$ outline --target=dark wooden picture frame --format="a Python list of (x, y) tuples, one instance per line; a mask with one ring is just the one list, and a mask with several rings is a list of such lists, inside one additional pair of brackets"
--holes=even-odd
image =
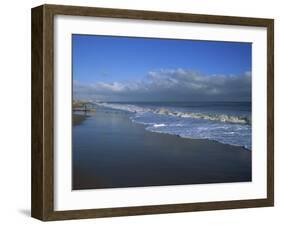
[[(166, 213), (211, 210), (242, 208), (274, 206), (274, 19), (269, 19), (203, 15), (131, 10), (69, 6), (53, 5), (43, 5), (32, 9), (32, 194), (31, 211), (32, 217), (45, 221), (88, 218), (107, 217), (133, 215)], [(54, 211), (54, 155), (53, 151), (54, 117), (54, 60), (54, 15), (92, 16), (99, 17), (120, 18), (165, 21), (188, 22), (213, 24), (234, 25), (263, 27), (267, 28), (267, 198), (263, 199), (255, 199), (232, 201), (204, 202), (205, 203), (186, 203), (163, 205), (145, 206), (114, 208), (90, 209), (85, 209), (65, 211)]]

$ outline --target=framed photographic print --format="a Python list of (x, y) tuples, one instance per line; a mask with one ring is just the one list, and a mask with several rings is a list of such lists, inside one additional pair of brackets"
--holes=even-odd
[(274, 21), (270, 19), (236, 17), (84, 7), (52, 5), (43, 5), (32, 9), (32, 216), (45, 221), (54, 220), (120, 216), (225, 209), (273, 206), (274, 202), (274, 79)]

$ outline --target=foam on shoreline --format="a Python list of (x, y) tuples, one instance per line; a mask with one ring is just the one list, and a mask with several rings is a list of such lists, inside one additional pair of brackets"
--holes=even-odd
[(135, 105), (127, 104), (122, 104), (102, 103), (95, 103), (100, 106), (112, 108), (113, 109), (122, 110), (134, 113), (140, 113), (151, 112), (156, 114), (173, 116), (178, 117), (187, 118), (202, 119), (207, 120), (224, 122), (242, 124), (251, 124), (251, 118), (249, 118), (245, 116), (240, 116), (221, 114), (208, 114), (202, 113), (188, 112), (172, 111), (166, 108), (154, 109), (144, 107), (140, 107)]

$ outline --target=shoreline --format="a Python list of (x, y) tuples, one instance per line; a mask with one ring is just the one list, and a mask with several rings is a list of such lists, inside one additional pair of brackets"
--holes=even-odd
[[(175, 134), (173, 134), (162, 132), (148, 130), (146, 125), (144, 124), (132, 121), (131, 122), (141, 126), (147, 131), (153, 133), (165, 134), (166, 135), (175, 136), (184, 139), (197, 140), (202, 141), (206, 140), (212, 142), (218, 143), (220, 144), (227, 145), (244, 149), (246, 151), (253, 151), (250, 149), (245, 148), (247, 147), (237, 145), (233, 145), (225, 143), (220, 142), (215, 140), (209, 139), (202, 139), (198, 138), (198, 139), (195, 138), (183, 137), (179, 135)], [(81, 124), (89, 117), (91, 117), (91, 115), (84, 115), (75, 113), (75, 110), (72, 114), (73, 126), (76, 126)]]
[[(133, 122), (129, 118), (130, 114), (123, 112), (115, 112), (108, 109), (100, 109), (91, 117), (86, 116), (80, 117), (79, 126), (73, 126), (73, 185), (72, 190), (87, 189), (133, 187), (190, 184), (218, 183), (241, 182), (251, 181), (251, 151), (242, 147), (227, 144), (223, 144), (215, 140), (184, 138), (177, 135), (148, 131), (145, 125)], [(87, 123), (82, 123), (87, 118)], [(73, 111), (73, 115), (77, 115)]]
[(230, 146), (244, 149), (246, 151), (251, 151), (249, 152), (253, 151), (251, 149), (247, 149), (246, 147), (238, 145), (234, 145), (220, 142), (219, 141), (206, 138), (205, 139), (199, 138), (195, 138), (183, 137), (179, 135), (175, 134), (166, 133), (164, 132), (152, 131), (147, 129), (144, 124), (139, 123), (135, 122), (132, 122), (144, 127), (145, 130), (152, 133), (164, 134), (166, 135), (173, 136), (183, 139), (194, 140), (203, 141), (207, 141), (216, 143), (224, 145), (228, 145)]
[(111, 103), (100, 103), (96, 106), (114, 110), (135, 113), (131, 118), (132, 121), (136, 123), (144, 124), (149, 131), (170, 134), (175, 134), (184, 138), (197, 139), (205, 139), (214, 140), (224, 144), (228, 144), (245, 148), (246, 149), (251, 150), (251, 123), (245, 123), (251, 121), (251, 114), (250, 114), (236, 110), (225, 109), (225, 110), (204, 109), (186, 111), (181, 108), (182, 106), (173, 105), (175, 109), (169, 105), (159, 105), (139, 104), (141, 105), (127, 103), (117, 104)]
[(84, 115), (74, 114), (73, 112), (72, 117), (72, 125), (75, 126), (81, 124), (86, 118), (86, 116)]

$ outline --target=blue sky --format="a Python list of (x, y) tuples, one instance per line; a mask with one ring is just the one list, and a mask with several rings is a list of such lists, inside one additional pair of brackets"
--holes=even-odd
[[(114, 95), (122, 93), (123, 99), (126, 95), (125, 91), (130, 95), (139, 93), (140, 88), (147, 90), (150, 88), (155, 90), (155, 86), (148, 86), (148, 83), (154, 82), (157, 76), (157, 84), (162, 84), (161, 78), (167, 79), (167, 74), (169, 74), (168, 80), (183, 79), (190, 84), (199, 78), (190, 79), (192, 76), (209, 79), (218, 76), (223, 76), (225, 80), (231, 80), (234, 75), (238, 80), (251, 72), (251, 43), (203, 41), (181, 40), (164, 39), (142, 38), (117, 37), (109, 36), (77, 35), (72, 35), (73, 61), (73, 79), (79, 88), (79, 92), (83, 92), (82, 85), (89, 96), (100, 99), (111, 99), (109, 91)], [(134, 93), (129, 86), (136, 86), (138, 90)], [(242, 97), (242, 99), (250, 99), (248, 91), (247, 97)], [(188, 92), (183, 99), (188, 99)], [(208, 87), (214, 90), (219, 88)], [(179, 98), (178, 93), (174, 98)], [(75, 92), (78, 96), (78, 88)], [(202, 84), (195, 84), (198, 87)], [(163, 94), (165, 90), (160, 90)], [(227, 99), (232, 99), (230, 95)], [(205, 85), (209, 82), (205, 81)], [(100, 91), (95, 94), (98, 89)], [(93, 88), (92, 92), (89, 90)]]

